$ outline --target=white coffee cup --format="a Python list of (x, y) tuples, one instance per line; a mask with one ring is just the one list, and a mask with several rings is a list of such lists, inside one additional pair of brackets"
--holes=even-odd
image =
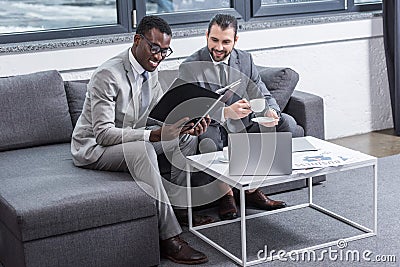
[(250, 100), (250, 106), (252, 111), (255, 112), (262, 112), (265, 108), (265, 99), (261, 98), (257, 98), (259, 99), (254, 99)]
[(224, 147), (223, 150), (223, 156), (225, 160), (229, 160), (229, 154), (228, 147)]

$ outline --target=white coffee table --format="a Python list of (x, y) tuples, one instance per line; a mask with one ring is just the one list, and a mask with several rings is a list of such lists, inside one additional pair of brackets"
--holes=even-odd
[[(218, 159), (222, 157), (222, 151), (218, 152), (189, 156), (187, 166), (188, 171), (187, 177), (188, 191), (187, 189), (188, 197), (189, 230), (197, 236), (217, 249), (240, 265), (247, 266), (278, 259), (278, 255), (271, 257), (249, 261), (247, 261), (246, 236), (246, 220), (274, 214), (308, 207), (330, 216), (351, 226), (364, 232), (354, 236), (340, 239), (346, 242), (373, 236), (377, 234), (377, 158), (322, 140), (312, 137), (306, 137), (309, 142), (322, 151), (330, 151), (348, 158), (345, 163), (339, 166), (332, 166), (315, 169), (293, 171), (292, 175), (276, 176), (230, 176), (227, 163), (220, 162)], [(190, 186), (190, 174), (193, 169), (199, 169), (236, 188), (240, 190), (240, 203), (245, 203), (245, 191), (251, 189), (305, 179), (308, 178), (308, 203), (291, 206), (278, 210), (261, 212), (256, 214), (245, 215), (245, 205), (240, 205), (240, 217), (234, 220), (222, 221), (200, 226), (194, 227), (192, 223), (192, 202)], [(373, 229), (366, 227), (333, 212), (319, 205), (313, 203), (313, 189), (312, 176), (315, 176), (338, 172), (365, 167), (372, 166), (373, 168)], [(241, 226), (241, 258), (236, 256), (206, 236), (199, 232), (199, 230), (231, 223), (240, 222)], [(295, 251), (299, 253), (331, 246), (337, 245), (337, 241), (333, 241), (301, 249)], [(299, 152), (302, 153), (312, 153), (310, 152)]]

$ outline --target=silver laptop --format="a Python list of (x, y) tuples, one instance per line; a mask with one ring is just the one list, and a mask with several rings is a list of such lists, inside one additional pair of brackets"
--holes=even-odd
[(228, 135), (229, 165), (229, 175), (286, 175), (292, 173), (292, 134), (288, 132), (272, 132), (270, 133), (242, 133), (230, 134)]

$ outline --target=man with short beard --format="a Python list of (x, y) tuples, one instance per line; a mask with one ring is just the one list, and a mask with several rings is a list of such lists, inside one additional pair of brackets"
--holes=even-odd
[[(215, 91), (239, 79), (242, 81), (235, 90), (235, 94), (226, 102), (226, 106), (220, 109), (220, 113), (211, 114), (213, 120), (205, 133), (199, 137), (199, 152), (204, 153), (222, 150), (228, 132), (258, 132), (266, 130), (263, 126), (282, 132), (291, 132), (294, 137), (304, 135), (304, 131), (290, 115), (281, 113), (279, 106), (262, 81), (250, 53), (233, 48), (238, 40), (236, 18), (230, 15), (222, 14), (217, 14), (210, 21), (206, 35), (207, 45), (190, 56), (182, 63), (179, 69), (179, 76), (184, 80), (195, 83), (210, 90)], [(246, 203), (259, 209), (270, 210), (286, 207), (286, 203), (282, 201), (276, 201), (269, 199), (260, 189), (246, 192)], [(238, 212), (232, 191), (226, 184), (220, 189), (227, 193), (219, 200), (219, 217), (224, 220), (237, 218)], [(260, 116), (272, 117), (274, 121), (263, 123), (259, 126), (251, 120), (255, 116), (250, 106), (249, 99), (264, 98), (266, 103), (266, 108)]]

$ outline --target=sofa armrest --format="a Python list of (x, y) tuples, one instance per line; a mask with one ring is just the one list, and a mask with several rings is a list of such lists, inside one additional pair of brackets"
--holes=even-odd
[(290, 98), (288, 103), (283, 112), (293, 116), (298, 124), (303, 127), (306, 136), (313, 136), (317, 138), (324, 139), (324, 112), (323, 99), (319, 96), (304, 92), (295, 90)]

